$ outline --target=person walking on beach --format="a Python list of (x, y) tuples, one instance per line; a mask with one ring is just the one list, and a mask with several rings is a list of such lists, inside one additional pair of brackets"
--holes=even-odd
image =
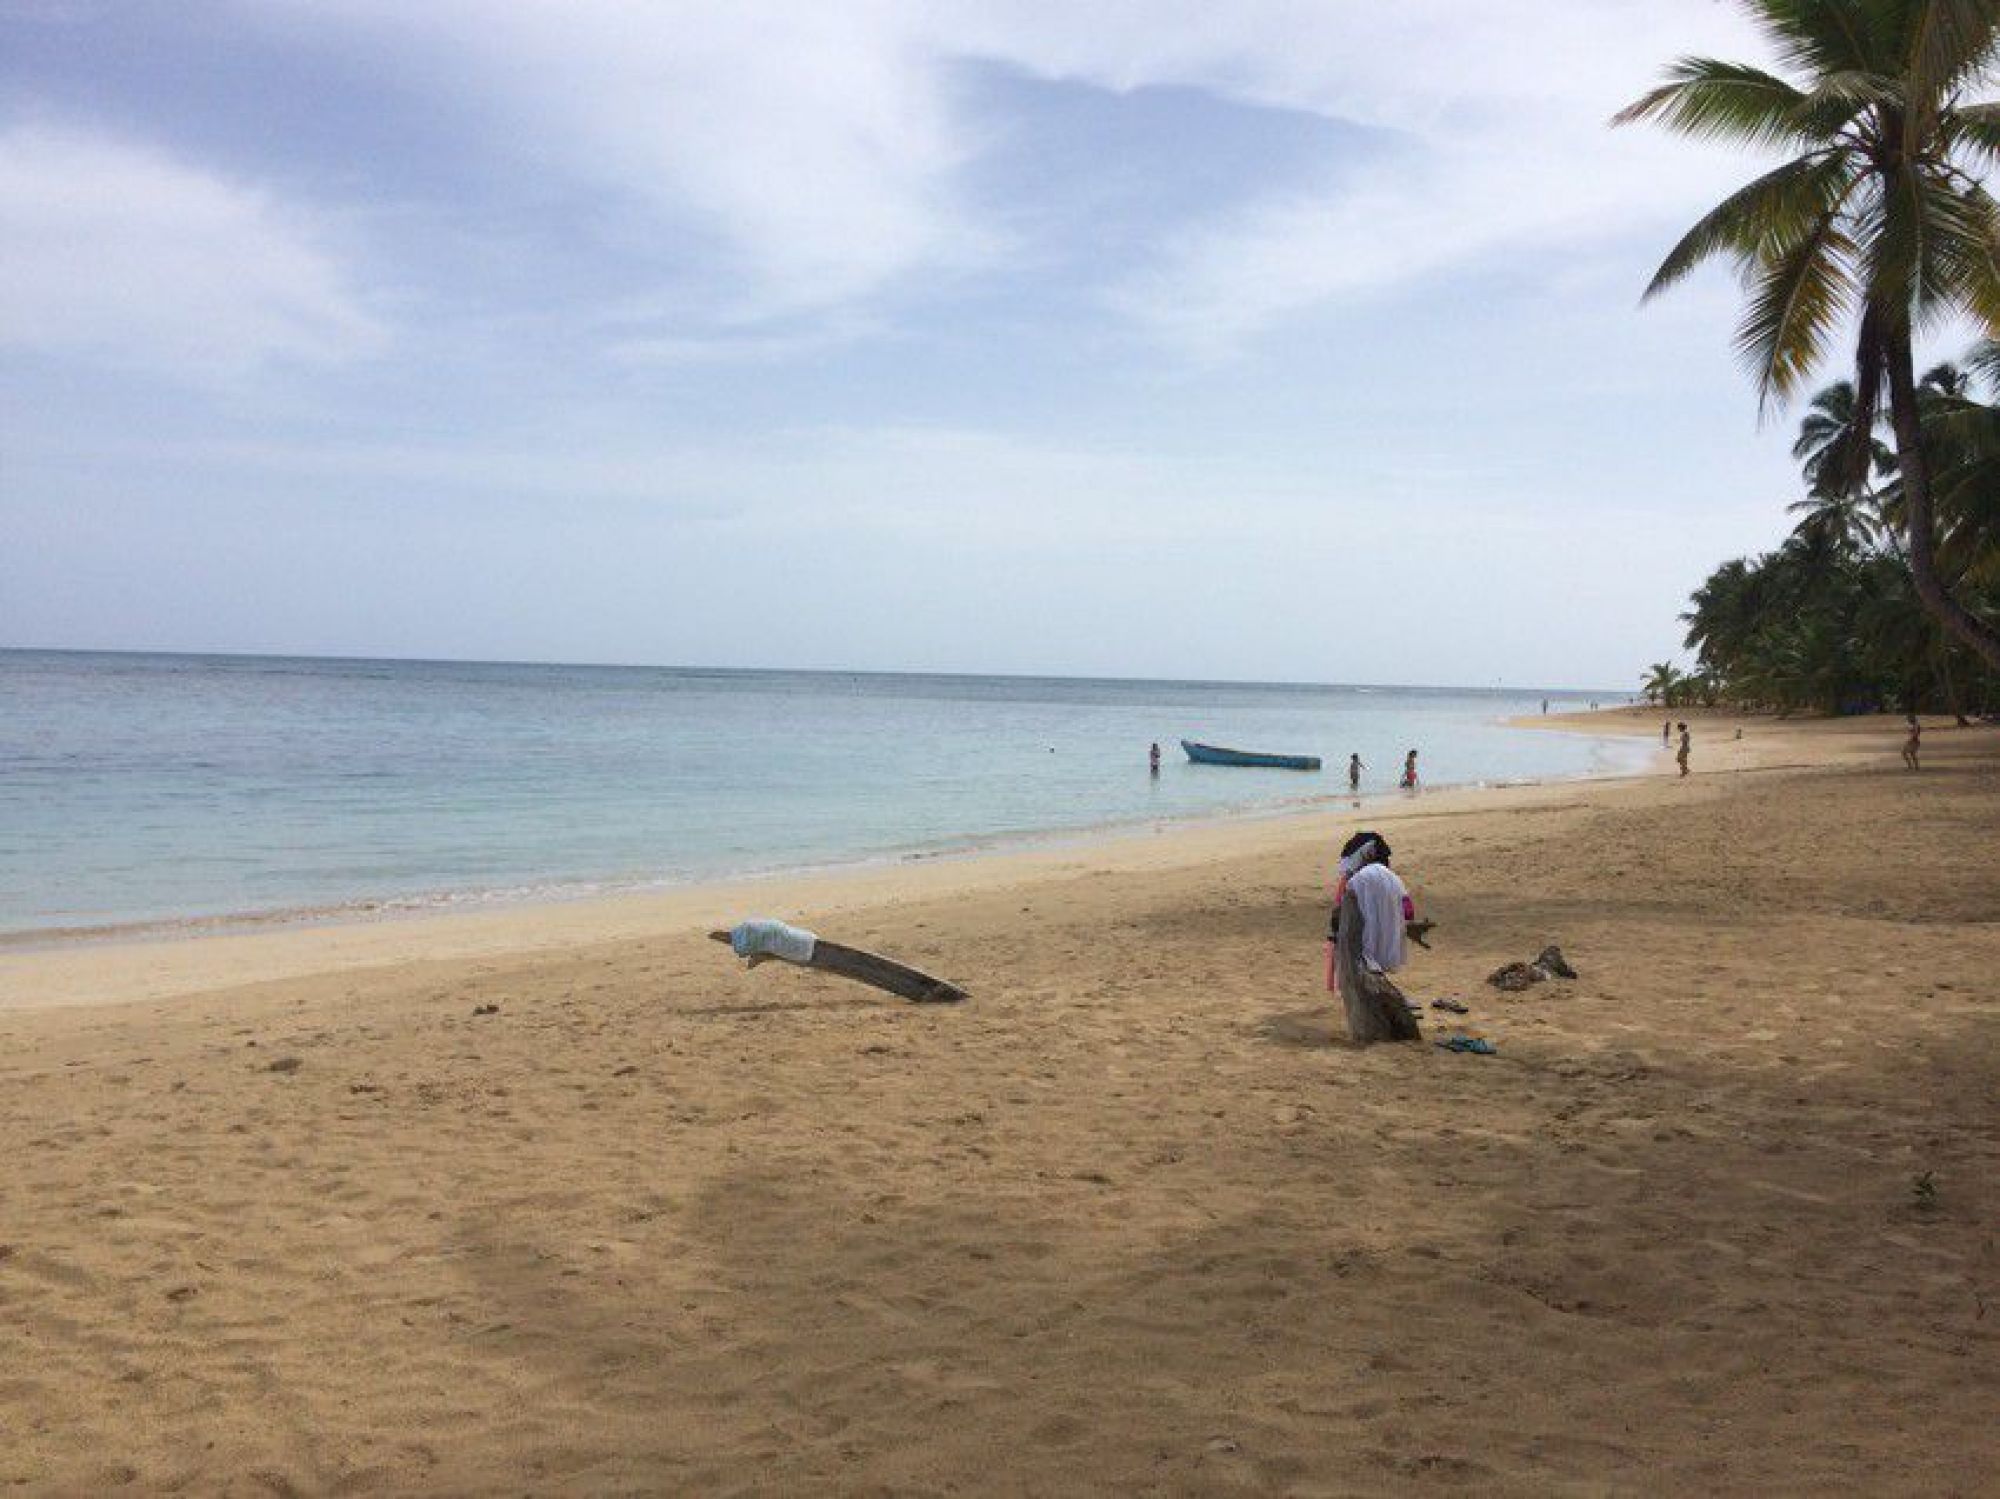
[(1161, 750), (1158, 742), (1153, 742), (1150, 747), (1149, 756), (1149, 773), (1155, 779), (1160, 775), (1161, 763)]
[(1921, 726), (1913, 712), (1907, 718), (1909, 731), (1901, 751), (1901, 756), (1906, 766), (1913, 771), (1920, 770)]
[(1418, 770), (1418, 751), (1412, 747), (1407, 753), (1400, 784), (1403, 789), (1413, 791), (1417, 789), (1419, 781)]
[(1669, 745), (1672, 728), (1672, 720), (1663, 721), (1662, 738), (1662, 744), (1663, 748)]
[(1676, 754), (1676, 761), (1679, 768), (1679, 775), (1684, 779), (1689, 773), (1689, 761), (1691, 749), (1690, 733), (1686, 723), (1682, 722), (1678, 726), (1680, 737), (1679, 747)]
[(1348, 770), (1348, 776), (1351, 792), (1357, 792), (1362, 771), (1365, 767), (1357, 752), (1351, 755)]

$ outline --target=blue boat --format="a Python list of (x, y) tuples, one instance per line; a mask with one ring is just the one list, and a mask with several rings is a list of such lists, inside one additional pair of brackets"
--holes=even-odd
[(1241, 751), (1182, 740), (1180, 744), (1192, 763), (1240, 767), (1269, 768), (1305, 771), (1318, 771), (1323, 767), (1319, 757)]

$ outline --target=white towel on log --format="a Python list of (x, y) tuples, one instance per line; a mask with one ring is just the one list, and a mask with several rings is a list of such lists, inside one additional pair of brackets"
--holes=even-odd
[(755, 919), (739, 923), (729, 932), (732, 949), (738, 957), (768, 956), (799, 964), (810, 964), (816, 947), (817, 936), (810, 931), (770, 919)]
[(1393, 972), (1403, 966), (1406, 954), (1404, 917), (1402, 902), (1407, 889), (1398, 875), (1386, 864), (1378, 862), (1365, 865), (1348, 879), (1347, 889), (1353, 893), (1363, 921), (1362, 956), (1367, 965), (1378, 972)]

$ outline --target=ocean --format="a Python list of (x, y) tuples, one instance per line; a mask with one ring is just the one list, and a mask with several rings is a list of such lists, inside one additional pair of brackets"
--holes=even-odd
[[(1593, 694), (1373, 687), (23, 651), (0, 651), (0, 938), (15, 941), (95, 929), (554, 899), (748, 874), (920, 856), (1076, 831), (1346, 802), (1346, 756), (1362, 754), (1364, 795), (1391, 794), (1406, 749), (1419, 748), (1425, 787), (1609, 774), (1638, 768), (1652, 751), (1643, 743), (1505, 729), (1505, 717), (1583, 705)], [(1321, 774), (1191, 766), (1177, 745), (1180, 738), (1325, 758)], [(1162, 774), (1147, 775), (1147, 747), (1159, 742)]]

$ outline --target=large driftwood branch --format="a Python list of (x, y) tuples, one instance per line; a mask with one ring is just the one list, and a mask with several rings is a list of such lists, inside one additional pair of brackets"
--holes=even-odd
[(1380, 1041), (1421, 1040), (1421, 1030), (1400, 989), (1384, 974), (1370, 969), (1363, 960), (1363, 918), (1352, 886), (1343, 891), (1335, 953), (1347, 1030), (1354, 1043), (1365, 1045)]
[[(815, 942), (812, 957), (804, 966), (861, 982), (919, 1003), (955, 1003), (970, 997), (964, 989), (896, 961), (872, 953), (820, 939)], [(731, 938), (728, 931), (710, 931), (710, 939), (729, 945)], [(773, 954), (757, 954), (746, 960), (750, 966), (773, 959)]]

